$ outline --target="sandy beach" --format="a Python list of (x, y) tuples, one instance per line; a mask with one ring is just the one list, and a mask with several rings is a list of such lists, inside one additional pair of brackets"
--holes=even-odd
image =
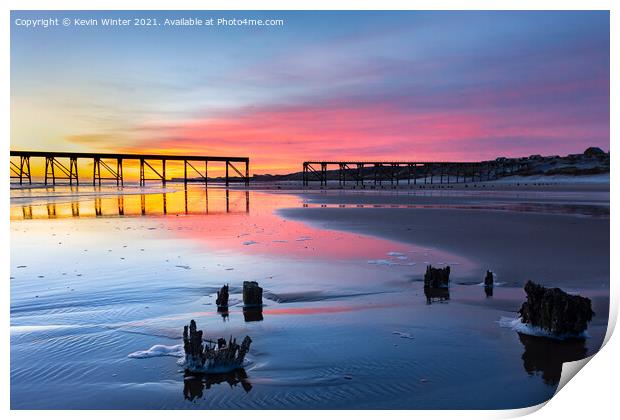
[[(538, 406), (555, 396), (565, 363), (596, 355), (606, 336), (610, 311), (610, 85), (610, 10), (241, 10), (229, 10), (102, 10), (10, 10), (9, 182), (10, 186), (10, 408), (14, 410), (502, 410)], [(594, 386), (576, 400), (605, 399)], [(228, 416), (255, 416), (251, 413), (224, 413)]]
[(288, 218), (311, 222), (323, 228), (351, 231), (446, 250), (462, 255), (495, 272), (503, 283), (521, 287), (529, 278), (545, 285), (575, 288), (607, 288), (609, 284), (609, 187), (605, 185), (562, 184), (557, 186), (529, 187), (504, 186), (500, 191), (473, 191), (460, 188), (455, 190), (383, 192), (370, 193), (354, 191), (305, 193), (301, 196), (310, 208), (280, 210), (280, 214)]
[[(555, 190), (452, 191), (410, 192), (396, 191), (254, 191), (190, 188), (187, 192), (175, 184), (165, 189), (126, 187), (122, 190), (58, 187), (53, 190), (13, 191), (11, 235), (11, 403), (13, 408), (365, 408), (516, 408), (540, 403), (553, 395), (561, 370), (561, 362), (585, 357), (597, 351), (606, 332), (609, 289), (609, 203), (604, 186)], [(503, 324), (512, 319), (524, 298), (523, 283), (528, 279), (591, 297), (595, 314), (585, 341), (565, 342), (522, 335)], [(209, 338), (250, 335), (253, 343), (243, 371), (205, 378), (187, 377), (177, 363), (182, 327), (194, 318)], [(421, 281), (427, 264), (452, 267), (450, 291), (442, 296), (425, 294)], [(264, 308), (258, 315), (241, 310), (241, 285), (244, 280), (258, 281), (265, 290)], [(215, 290), (230, 283), (232, 304), (225, 317), (214, 309)], [(487, 268), (496, 273), (493, 295), (488, 297), (480, 285)], [(41, 356), (36, 364), (29, 362), (33, 350)]]

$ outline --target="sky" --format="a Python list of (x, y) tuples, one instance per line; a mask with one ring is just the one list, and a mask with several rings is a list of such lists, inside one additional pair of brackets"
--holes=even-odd
[[(609, 150), (610, 91), (609, 16), (607, 11), (391, 12), (207, 12), (142, 11), (130, 12), (12, 12), (11, 17), (11, 149), (24, 150), (135, 152), (250, 156), (252, 174), (298, 172), (304, 160), (347, 160), (470, 161), (508, 157), (578, 153), (593, 145)], [(50, 17), (99, 19), (109, 17), (171, 19), (184, 17), (217, 18), (283, 19), (284, 26), (172, 27), (75, 27), (24, 28), (15, 21)]]

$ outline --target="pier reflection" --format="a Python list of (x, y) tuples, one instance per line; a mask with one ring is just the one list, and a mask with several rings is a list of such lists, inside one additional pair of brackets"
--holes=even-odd
[(241, 385), (242, 389), (247, 393), (251, 391), (252, 386), (244, 369), (240, 368), (232, 372), (220, 374), (202, 374), (186, 373), (184, 379), (183, 395), (186, 400), (193, 401), (197, 399), (203, 399), (204, 391), (211, 388), (211, 386), (222, 383), (228, 383), (231, 388)]
[(587, 349), (585, 345), (585, 340), (579, 339), (555, 340), (550, 338), (532, 336), (519, 333), (519, 338), (524, 347), (524, 352), (522, 356), (524, 370), (530, 375), (540, 373), (544, 382), (549, 385), (558, 385), (561, 376), (563, 363), (580, 360), (587, 356)]
[(73, 196), (68, 194), (68, 202), (54, 202), (43, 204), (11, 205), (11, 220), (48, 219), (79, 217), (99, 217), (177, 215), (195, 215), (237, 213), (249, 213), (250, 207), (250, 191), (213, 190), (197, 189), (171, 192), (140, 194), (129, 193), (119, 194), (102, 192), (97, 196), (81, 196), (72, 190)]

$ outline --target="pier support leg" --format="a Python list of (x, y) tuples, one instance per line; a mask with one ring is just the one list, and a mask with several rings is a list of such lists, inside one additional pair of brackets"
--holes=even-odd
[(140, 186), (144, 186), (145, 185), (145, 181), (144, 164), (144, 159), (140, 159)]
[(45, 175), (44, 182), (47, 187), (48, 181), (48, 173), (49, 159), (47, 156), (45, 159)]
[(308, 185), (307, 178), (307, 170), (308, 170), (306, 161), (303, 163), (302, 178), (302, 186), (305, 187)]
[(26, 157), (25, 158), (25, 163), (27, 170), (27, 175), (29, 183), (30, 184), (32, 184), (31, 174), (30, 163), (30, 157), (28, 156)]
[(80, 186), (79, 185), (79, 181), (77, 163), (77, 158), (72, 157), (70, 159), (69, 181), (71, 186), (73, 182), (74, 177), (76, 181), (76, 185)]
[(166, 182), (166, 160), (164, 159), (162, 159), (162, 186), (164, 186), (165, 188)]
[(187, 160), (184, 160), (184, 185), (186, 190), (187, 188), (187, 181), (188, 183), (187, 176)]
[(119, 180), (121, 188), (123, 185), (124, 187), (123, 165), (123, 163), (122, 159), (118, 158), (117, 161), (117, 187), (119, 184)]
[(19, 175), (19, 184), (22, 185), (22, 181), (24, 170), (23, 171), (24, 163), (24, 156), (20, 157), (20, 165), (19, 170), (20, 168)]
[(95, 186), (97, 181), (99, 186), (101, 186), (101, 163), (100, 158), (94, 158), (93, 180), (93, 186)]
[(407, 184), (410, 185), (411, 183), (412, 167), (413, 166), (409, 164), (408, 167), (408, 173)]
[(52, 178), (52, 185), (55, 186), (55, 175), (54, 158), (50, 158), (50, 162)]

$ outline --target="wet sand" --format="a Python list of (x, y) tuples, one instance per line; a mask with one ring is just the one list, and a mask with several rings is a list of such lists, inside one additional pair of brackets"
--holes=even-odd
[(342, 230), (372, 235), (393, 240), (446, 250), (474, 261), (482, 267), (494, 271), (502, 282), (514, 286), (521, 286), (530, 279), (545, 285), (557, 287), (607, 289), (609, 285), (609, 246), (610, 236), (608, 189), (607, 194), (599, 188), (568, 194), (566, 185), (561, 192), (540, 189), (534, 194), (519, 189), (507, 190), (500, 194), (468, 191), (442, 191), (435, 194), (421, 193), (393, 194), (349, 191), (342, 193), (306, 193), (302, 195), (307, 208), (283, 209), (278, 212), (284, 217), (309, 222), (321, 228)]

